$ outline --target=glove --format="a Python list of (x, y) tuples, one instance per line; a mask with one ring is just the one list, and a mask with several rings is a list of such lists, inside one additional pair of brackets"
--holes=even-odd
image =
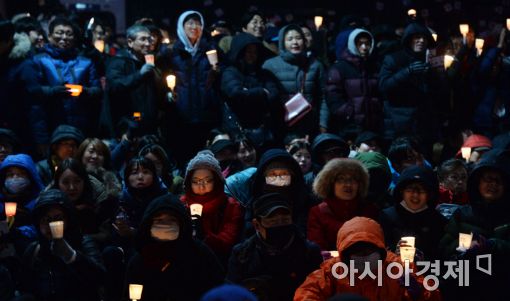
[(51, 246), (51, 250), (52, 254), (60, 258), (67, 264), (74, 262), (76, 258), (76, 251), (67, 243), (65, 239), (56, 239), (52, 241)]
[(151, 74), (153, 74), (153, 69), (154, 71), (155, 66), (151, 64), (144, 64), (140, 70), (140, 74), (143, 76), (147, 76)]
[(408, 67), (408, 72), (411, 74), (420, 75), (418, 74), (423, 74), (429, 71), (430, 67), (430, 64), (418, 61), (411, 63)]
[(68, 88), (62, 85), (63, 86), (49, 86), (43, 87), (43, 90), (45, 94), (49, 96), (66, 97), (71, 95), (71, 93)]

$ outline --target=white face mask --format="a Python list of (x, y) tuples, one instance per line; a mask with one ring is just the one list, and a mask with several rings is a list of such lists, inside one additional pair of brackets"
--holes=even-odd
[(379, 252), (376, 251), (366, 256), (359, 256), (353, 255), (352, 254), (351, 259), (354, 263), (354, 268), (358, 269), (358, 273), (362, 273), (365, 269), (366, 262), (367, 264), (368, 262), (371, 271), (374, 273), (377, 271), (377, 267), (378, 267), (377, 263), (381, 258), (381, 256)]
[(171, 241), (176, 240), (179, 236), (179, 231), (180, 229), (178, 224), (166, 225), (158, 224), (154, 224), (151, 228), (151, 236), (157, 240), (162, 241)]
[(291, 183), (291, 175), (281, 175), (277, 176), (265, 176), (266, 184), (279, 187), (289, 186)]

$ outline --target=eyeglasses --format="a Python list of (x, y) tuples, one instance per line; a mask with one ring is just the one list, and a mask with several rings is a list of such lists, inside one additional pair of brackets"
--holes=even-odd
[(214, 179), (208, 178), (207, 179), (193, 180), (190, 182), (194, 185), (204, 186), (212, 184), (214, 181)]

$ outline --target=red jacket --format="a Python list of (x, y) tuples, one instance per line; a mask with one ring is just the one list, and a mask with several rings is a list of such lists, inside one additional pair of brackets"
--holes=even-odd
[(315, 242), (324, 250), (330, 251), (336, 249), (337, 233), (344, 222), (356, 216), (364, 216), (373, 218), (377, 218), (378, 214), (378, 210), (374, 206), (354, 200), (350, 202), (337, 199), (325, 199), (323, 202), (311, 208), (309, 214), (307, 228), (307, 236), (308, 240)]
[(206, 195), (202, 196), (195, 195), (191, 193), (187, 193), (181, 197), (181, 201), (189, 208), (190, 205), (196, 203), (203, 205), (201, 221), (204, 234), (204, 243), (210, 247), (219, 257), (228, 257), (233, 246), (238, 242), (242, 228), (243, 216), (244, 218), (242, 207), (235, 199), (227, 197), (223, 190), (216, 192), (212, 192)]
[(466, 192), (462, 193), (459, 195), (455, 195), (449, 190), (442, 186), (440, 186), (439, 191), (439, 198), (437, 204), (438, 205), (444, 203), (452, 204), (465, 205), (469, 204), (469, 200), (468, 193)]

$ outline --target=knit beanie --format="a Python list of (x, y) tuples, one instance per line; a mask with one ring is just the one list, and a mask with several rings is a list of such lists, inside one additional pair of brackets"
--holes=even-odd
[(201, 169), (206, 169), (212, 171), (223, 184), (225, 180), (222, 174), (220, 165), (218, 160), (215, 158), (213, 153), (209, 150), (203, 150), (198, 152), (196, 156), (190, 160), (187, 166), (185, 174), (185, 185), (189, 182), (191, 177), (194, 170)]

